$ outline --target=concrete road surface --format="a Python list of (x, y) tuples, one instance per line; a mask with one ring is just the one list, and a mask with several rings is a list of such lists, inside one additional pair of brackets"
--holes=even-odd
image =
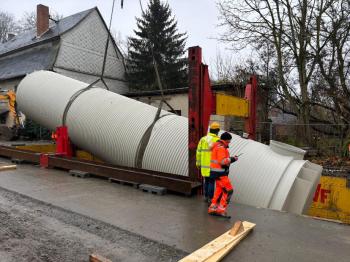
[(189, 197), (168, 194), (163, 196), (146, 193), (129, 186), (110, 183), (106, 180), (95, 178), (78, 178), (69, 176), (68, 172), (49, 169), (44, 169), (30, 165), (18, 165), (18, 170), (0, 171), (0, 187), (25, 195), (30, 197), (110, 224), (117, 227), (180, 250), (189, 253), (199, 248), (231, 228), (235, 220), (245, 220), (258, 224), (253, 232), (232, 252), (223, 261), (339, 261), (350, 262), (350, 226), (310, 218), (287, 213), (235, 204), (231, 204), (228, 211), (232, 217), (231, 221), (207, 215), (207, 207), (200, 197)]

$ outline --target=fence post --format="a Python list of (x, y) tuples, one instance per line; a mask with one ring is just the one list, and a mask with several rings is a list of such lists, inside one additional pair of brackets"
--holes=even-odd
[(273, 125), (272, 127), (273, 123), (271, 121), (270, 124), (270, 129), (269, 127), (270, 131), (269, 129), (270, 136), (270, 140), (272, 140), (273, 136), (272, 138), (273, 134), (272, 136), (273, 129)]

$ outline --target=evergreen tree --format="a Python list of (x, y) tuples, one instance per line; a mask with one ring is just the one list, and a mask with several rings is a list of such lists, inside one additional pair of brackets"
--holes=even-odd
[(163, 88), (168, 89), (177, 88), (187, 86), (187, 76), (186, 59), (182, 57), (185, 53), (185, 47), (186, 33), (178, 33), (177, 28), (177, 22), (171, 13), (171, 9), (167, 3), (163, 3), (159, 0), (150, 0), (147, 10), (142, 14), (142, 18), (136, 18), (138, 30), (134, 30), (136, 37), (129, 38), (128, 62), (127, 63), (129, 84), (131, 88), (142, 90), (155, 90), (159, 88), (156, 79), (156, 75), (153, 63), (153, 55), (157, 65)]

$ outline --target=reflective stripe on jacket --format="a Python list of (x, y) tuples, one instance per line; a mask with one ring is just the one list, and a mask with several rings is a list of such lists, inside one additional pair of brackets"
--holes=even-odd
[(212, 149), (211, 157), (210, 170), (214, 172), (219, 172), (226, 173), (231, 162), (229, 152), (227, 147), (221, 141), (217, 141), (214, 145)]
[(209, 177), (210, 173), (211, 150), (215, 142), (219, 140), (218, 136), (212, 133), (208, 133), (208, 135), (201, 138), (198, 144), (196, 154), (196, 166), (201, 168), (201, 172), (202, 176), (207, 177)]

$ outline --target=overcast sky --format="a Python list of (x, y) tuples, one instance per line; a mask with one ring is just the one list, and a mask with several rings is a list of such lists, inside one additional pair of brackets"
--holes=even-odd
[[(198, 45), (202, 47), (205, 64), (206, 63), (210, 65), (215, 59), (215, 57), (218, 49), (222, 55), (230, 53), (225, 46), (214, 39), (223, 29), (217, 28), (218, 20), (218, 12), (216, 6), (216, 0), (167, 0), (178, 22), (178, 28), (180, 32), (187, 32), (188, 38), (186, 47)], [(98, 1), (88, 0), (1, 0), (0, 10), (14, 14), (18, 20), (25, 12), (36, 11), (36, 5), (40, 3), (49, 6), (50, 9), (64, 16), (68, 16), (75, 13), (97, 6), (104, 18), (108, 26), (110, 15), (112, 4), (112, 0), (102, 0)], [(124, 8), (120, 9), (120, 0), (116, 0), (116, 4), (113, 17), (112, 28), (116, 31), (121, 33), (122, 37), (133, 35), (133, 31), (136, 27), (135, 17), (140, 17), (141, 11), (139, 4), (139, 0), (124, 0)], [(148, 0), (142, 0), (143, 8), (146, 8)]]

